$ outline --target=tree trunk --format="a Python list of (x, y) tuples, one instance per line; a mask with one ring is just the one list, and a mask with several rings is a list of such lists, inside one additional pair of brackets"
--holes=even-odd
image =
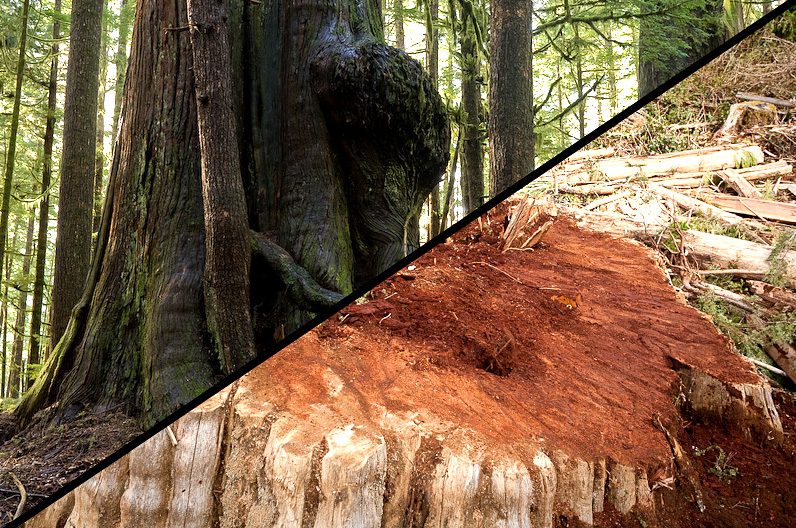
[(529, 0), (492, 0), (490, 47), (489, 118), (489, 196), (493, 197), (532, 171), (534, 164), (532, 77), (532, 37), (531, 22), (533, 6)]
[(656, 0), (649, 4), (647, 13), (653, 13), (655, 9), (661, 13), (644, 16), (641, 20), (639, 29), (638, 82), (639, 98), (643, 97), (725, 41), (726, 33), (720, 20), (724, 8), (722, 0), (707, 0), (703, 8), (672, 4), (667, 0)]
[(394, 0), (393, 6), (394, 8), (395, 32), (396, 47), (401, 50), (405, 50), (404, 12), (403, 0)]
[(250, 243), (245, 199), (241, 176), (236, 127), (232, 97), (231, 59), (227, 26), (228, 8), (224, 0), (187, 0), (188, 18), (193, 56), (198, 132), (201, 151), (201, 173), (206, 243), (204, 297), (208, 329), (213, 338), (224, 370), (229, 373), (240, 367), (255, 356), (249, 304)]
[(464, 135), (463, 139), (462, 166), (462, 191), (464, 214), (468, 214), (484, 203), (484, 191), (483, 156), (480, 126), (481, 94), (478, 79), (480, 75), (480, 57), (475, 34), (474, 21), (465, 15), (463, 22), (464, 26), (460, 36), (461, 45), (462, 77), (461, 85)]
[(16, 318), (14, 330), (14, 339), (12, 349), (12, 358), (9, 373), (9, 397), (18, 398), (22, 389), (20, 382), (23, 362), (22, 355), (24, 344), (25, 330), (27, 315), (27, 305), (29, 286), (28, 276), (30, 271), (32, 244), (35, 221), (35, 215), (30, 215), (26, 235), (25, 252), (20, 279), (18, 283), (18, 305), (16, 311)]
[(121, 4), (119, 18), (119, 27), (118, 44), (114, 60), (116, 68), (116, 76), (114, 92), (114, 112), (112, 122), (111, 142), (115, 142), (118, 131), (118, 127), (127, 68), (127, 45), (132, 12), (135, 7), (135, 1), (127, 2), (127, 0), (121, 0)]
[(25, 53), (27, 33), (27, 26), (29, 11), (29, 0), (25, 0), (23, 4), (23, 11), (16, 76), (16, 82), (8, 149), (6, 155), (5, 175), (3, 185), (2, 207), (0, 211), (0, 277), (2, 277), (3, 267), (5, 260), (5, 252), (8, 235), (8, 224), (9, 220), (11, 191), (15, 161), (15, 154), (19, 120), (22, 87), (25, 62)]
[[(439, 31), (436, 26), (439, 15), (439, 0), (426, 0), (426, 7), (427, 11), (426, 15), (426, 61), (427, 69), (433, 88), (438, 91), (439, 45)], [(440, 192), (440, 187), (445, 185), (445, 180), (435, 187), (432, 191), (430, 202), (430, 222), (429, 239), (440, 233), (441, 229)]]
[[(44, 140), (42, 167), (42, 200), (40, 205), (35, 274), (32, 305), (30, 350), (28, 365), (40, 365), (40, 360), (42, 335), (41, 328), (47, 246), (47, 242), (49, 227), (49, 190), (51, 178), (56, 106), (57, 102), (58, 60), (59, 47), (58, 42), (60, 35), (60, 23), (56, 17), (53, 26), (53, 35), (52, 56), (49, 80), (47, 113)], [(61, 0), (56, 0), (54, 7), (56, 14), (61, 12)]]
[(66, 330), (71, 311), (80, 298), (90, 267), (93, 212), (93, 199), (98, 89), (103, 0), (74, 0), (72, 5), (69, 55), (67, 73), (58, 221), (51, 321), (51, 338), (54, 347)]
[[(21, 425), (27, 423), (36, 411), (57, 402), (52, 412), (56, 419), (68, 418), (83, 409), (98, 412), (112, 408), (134, 414), (146, 428), (205, 390), (245, 357), (226, 365), (217, 357), (213, 323), (204, 299), (220, 278), (210, 265), (212, 240), (219, 235), (206, 224), (206, 211), (221, 212), (212, 202), (212, 182), (218, 172), (204, 163), (234, 164), (234, 160), (213, 160), (212, 144), (224, 140), (224, 154), (238, 152), (247, 216), (247, 230), (252, 230), (252, 259), (247, 277), (228, 277), (239, 289), (216, 292), (241, 304), (232, 322), (224, 314), (216, 324), (245, 324), (243, 314), (251, 309), (255, 351), (265, 350), (325, 306), (329, 306), (418, 245), (416, 221), (424, 201), (448, 163), (450, 133), (444, 105), (419, 64), (404, 53), (384, 45), (378, 1), (284, 0), (277, 11), (255, 2), (232, 1), (228, 17), (232, 79), (230, 84), (237, 139), (219, 136), (231, 123), (200, 116), (216, 95), (201, 80), (202, 71), (219, 67), (219, 56), (204, 69), (194, 58), (189, 25), (185, 1), (143, 0), (137, 8), (119, 132), (91, 274), (65, 334), (17, 412)], [(247, 279), (250, 285), (248, 303), (237, 293)], [(229, 175), (217, 185), (232, 185)], [(219, 260), (240, 255), (215, 254)], [(201, 38), (219, 38), (214, 31)]]
[(104, 150), (105, 128), (105, 100), (107, 83), (108, 49), (108, 31), (110, 14), (108, 7), (108, 0), (103, 0), (100, 53), (96, 123), (96, 144), (94, 168), (94, 187), (92, 233), (96, 233), (99, 229), (99, 224), (101, 219), (103, 186), (105, 159)]
[(0, 276), (4, 279), (3, 283), (2, 302), (2, 319), (3, 323), (2, 334), (2, 371), (0, 381), (0, 398), (6, 397), (7, 393), (6, 377), (8, 368), (7, 361), (8, 345), (6, 337), (8, 330), (8, 286), (10, 275), (9, 271), (10, 265), (10, 259), (6, 253), (5, 260), (5, 277)]

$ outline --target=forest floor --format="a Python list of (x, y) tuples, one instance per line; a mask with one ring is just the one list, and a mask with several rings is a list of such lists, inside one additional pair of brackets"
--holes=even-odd
[(10, 521), (20, 505), (20, 494), (11, 474), (15, 475), (22, 484), (28, 496), (24, 512), (116, 451), (141, 432), (134, 420), (122, 414), (109, 412), (100, 416), (84, 412), (69, 423), (58, 426), (44, 426), (35, 422), (19, 434), (0, 446), (0, 525)]

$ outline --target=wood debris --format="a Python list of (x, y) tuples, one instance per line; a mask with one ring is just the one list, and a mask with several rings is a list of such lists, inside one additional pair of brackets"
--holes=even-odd
[[(784, 159), (767, 159), (761, 145), (739, 143), (740, 132), (754, 129), (757, 138), (762, 133), (794, 134), (793, 127), (779, 123), (778, 107), (792, 108), (793, 104), (788, 101), (737, 94), (748, 101), (736, 104), (721, 129), (713, 136), (715, 145), (702, 148), (649, 156), (615, 156), (611, 148), (585, 151), (567, 160), (538, 181), (551, 185), (563, 212), (581, 227), (635, 239), (660, 250), (668, 258), (670, 273), (680, 275), (683, 295), (693, 298), (710, 294), (737, 312), (749, 328), (761, 335), (770, 334), (770, 342), (760, 345), (779, 368), (764, 363), (762, 367), (796, 380), (796, 348), (769, 329), (777, 315), (796, 309), (796, 244), (777, 242), (779, 236), (796, 223), (796, 181), (791, 164)], [(503, 248), (528, 247), (545, 230), (534, 200), (527, 199), (518, 205), (504, 236)], [(729, 276), (743, 286), (742, 290), (732, 286), (728, 289), (715, 283), (717, 278)], [(688, 123), (675, 129), (692, 129), (710, 125), (703, 123)], [(723, 236), (714, 231), (729, 231), (741, 235)]]
[(557, 214), (557, 208), (554, 200), (549, 196), (540, 198), (526, 197), (520, 198), (517, 204), (510, 209), (508, 226), (503, 234), (500, 246), (501, 251), (505, 252), (511, 249), (523, 250), (532, 248), (541, 241), (543, 237), (553, 223)]

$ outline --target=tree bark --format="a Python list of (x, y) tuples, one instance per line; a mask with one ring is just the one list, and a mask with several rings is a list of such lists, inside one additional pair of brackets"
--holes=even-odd
[[(44, 139), (42, 166), (42, 200), (40, 205), (35, 274), (32, 305), (30, 350), (28, 364), (39, 365), (42, 352), (41, 348), (42, 334), (41, 329), (45, 266), (46, 266), (47, 242), (49, 227), (49, 190), (51, 181), (53, 144), (54, 140), (55, 116), (57, 100), (58, 61), (60, 30), (60, 22), (56, 17), (53, 26), (53, 42), (51, 54), (52, 58), (49, 78), (47, 114)], [(61, 0), (55, 0), (54, 11), (58, 14), (61, 10)]]
[(12, 358), (9, 373), (9, 396), (16, 399), (24, 388), (20, 385), (23, 360), (22, 355), (24, 344), (25, 330), (27, 315), (27, 305), (29, 285), (28, 276), (30, 272), (32, 245), (35, 222), (35, 215), (31, 215), (28, 220), (26, 236), (25, 251), (21, 273), (21, 278), (18, 284), (18, 305), (16, 311), (16, 317), (14, 329), (14, 339), (12, 347)]
[(110, 14), (108, 7), (108, 0), (103, 0), (100, 53), (96, 123), (96, 145), (94, 169), (94, 187), (92, 233), (96, 233), (99, 229), (102, 211), (102, 201), (105, 160), (104, 148), (105, 132), (105, 99), (107, 86), (108, 48), (108, 30)]
[(403, 0), (393, 0), (395, 25), (396, 49), (405, 50), (404, 12)]
[(478, 79), (480, 75), (480, 56), (475, 35), (474, 20), (464, 14), (464, 27), (460, 37), (461, 44), (462, 78), (461, 82), (463, 121), (464, 131), (462, 153), (462, 191), (464, 214), (468, 214), (484, 203), (484, 186), (482, 138), (480, 128), (481, 94)]
[(75, 0), (72, 5), (69, 55), (67, 73), (60, 188), (59, 193), (59, 207), (51, 320), (51, 335), (53, 346), (59, 341), (67, 326), (71, 311), (80, 298), (90, 266), (93, 211), (93, 199), (100, 50), (102, 30), (102, 12), (104, 0)]
[(15, 162), (16, 143), (18, 130), (22, 88), (25, 63), (25, 53), (27, 34), (27, 25), (29, 13), (29, 0), (25, 0), (23, 4), (23, 10), (16, 76), (16, 82), (8, 149), (6, 155), (5, 175), (3, 185), (2, 207), (0, 211), (0, 277), (2, 277), (3, 267), (5, 260), (5, 252), (8, 235), (8, 226), (9, 220), (11, 191)]
[(250, 245), (245, 196), (241, 176), (235, 118), (233, 113), (231, 63), (227, 25), (228, 9), (225, 0), (187, 0), (188, 20), (192, 46), (199, 141), (201, 150), (201, 173), (206, 243), (204, 298), (208, 325), (225, 372), (231, 372), (254, 358), (254, 343), (249, 310), (249, 289)]
[[(439, 46), (439, 31), (436, 25), (439, 17), (439, 0), (426, 0), (426, 62), (428, 74), (434, 89), (438, 90)], [(432, 192), (430, 200), (430, 220), (429, 239), (435, 236), (441, 232), (440, 189), (445, 183), (444, 179), (439, 185), (435, 186)]]
[(533, 9), (532, 2), (525, 0), (492, 0), (490, 45), (489, 120), (489, 196), (494, 197), (509, 186), (530, 173), (534, 165), (532, 73), (532, 38), (531, 21)]
[(127, 68), (127, 45), (132, 11), (135, 6), (135, 0), (128, 4), (126, 0), (121, 0), (121, 4), (119, 18), (119, 30), (117, 50), (116, 49), (114, 60), (116, 68), (116, 76), (114, 92), (114, 112), (112, 122), (111, 142), (115, 142), (118, 131), (118, 126), (121, 108)]
[[(419, 64), (402, 52), (385, 45), (377, 1), (284, 0), (275, 10), (254, 2), (232, 2), (226, 22), (230, 43), (231, 97), (234, 122), (202, 116), (217, 95), (201, 76), (218, 65), (220, 52), (213, 56), (213, 64), (203, 66), (190, 39), (217, 39), (216, 30), (194, 35), (206, 22), (189, 23), (185, 1), (142, 0), (137, 10), (118, 136), (92, 271), (64, 335), (16, 413), (20, 424), (27, 424), (35, 412), (53, 404), (51, 419), (65, 420), (82, 410), (98, 412), (113, 408), (136, 416), (146, 428), (203, 392), (246, 357), (219, 360), (212, 319), (212, 291), (237, 303), (238, 315), (219, 314), (216, 325), (244, 325), (250, 310), (255, 351), (264, 351), (312, 316), (312, 312), (329, 306), (418, 246), (417, 221), (423, 202), (447, 166), (450, 134), (444, 105)], [(224, 208), (211, 203), (214, 194), (227, 201), (226, 211), (243, 216), (247, 230), (245, 254), (215, 254)], [(244, 199), (226, 194), (234, 178), (217, 179), (219, 168), (234, 166), (234, 160), (213, 157), (238, 153)], [(238, 277), (219, 277), (224, 258), (247, 259), (254, 250), (248, 274), (236, 259)], [(251, 242), (250, 229), (281, 251), (270, 252)], [(239, 130), (237, 138), (222, 131)]]

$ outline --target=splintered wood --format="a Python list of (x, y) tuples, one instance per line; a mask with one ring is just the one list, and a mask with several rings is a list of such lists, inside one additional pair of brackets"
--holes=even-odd
[(557, 208), (552, 197), (547, 196), (542, 198), (518, 197), (518, 203), (511, 208), (509, 216), (509, 223), (503, 235), (500, 247), (501, 251), (505, 252), (511, 249), (523, 250), (532, 248), (541, 241), (543, 237), (553, 223), (557, 214)]

